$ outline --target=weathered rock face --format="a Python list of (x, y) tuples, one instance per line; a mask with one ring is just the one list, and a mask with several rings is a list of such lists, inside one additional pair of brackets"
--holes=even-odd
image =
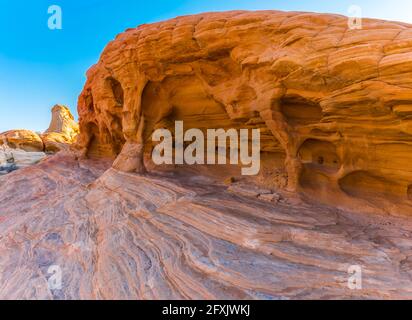
[(42, 140), (40, 136), (36, 133), (32, 131), (28, 130), (12, 130), (0, 134), (0, 145), (4, 145), (14, 149), (19, 149), (30, 152), (40, 152), (44, 150), (44, 145)]
[(44, 143), (46, 151), (51, 152), (56, 152), (68, 148), (68, 146), (74, 142), (79, 132), (79, 127), (70, 111), (66, 106), (60, 105), (55, 105), (52, 109), (52, 119), (49, 127), (41, 137)]
[(155, 128), (172, 128), (174, 120), (183, 120), (186, 128), (261, 128), (263, 151), (283, 161), (289, 190), (306, 190), (321, 198), (355, 204), (355, 199), (369, 200), (372, 195), (378, 195), (381, 200), (380, 207), (392, 207), (385, 201), (393, 200), (401, 205), (401, 211), (411, 214), (412, 188), (412, 71), (412, 26), (407, 24), (363, 19), (363, 30), (349, 30), (346, 17), (335, 15), (268, 11), (260, 12), (244, 12), (240, 11), (189, 16), (127, 30), (108, 45), (97, 64), (89, 70), (87, 83), (79, 99), (79, 109), (81, 133), (77, 146), (83, 155), (117, 157), (114, 167), (124, 171), (143, 171), (143, 151), (151, 150), (150, 136)]

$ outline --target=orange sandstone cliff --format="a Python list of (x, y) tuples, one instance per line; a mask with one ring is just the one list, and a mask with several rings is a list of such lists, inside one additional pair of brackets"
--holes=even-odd
[(176, 120), (183, 120), (186, 128), (262, 128), (262, 150), (270, 161), (283, 163), (289, 191), (305, 190), (317, 197), (345, 203), (355, 203), (357, 199), (369, 200), (371, 196), (378, 195), (387, 207), (387, 199), (400, 203), (402, 212), (411, 214), (412, 188), (412, 43), (412, 26), (403, 23), (364, 19), (362, 30), (349, 30), (346, 17), (335, 15), (270, 11), (258, 12), (243, 12), (239, 11), (188, 16), (127, 30), (108, 45), (97, 64), (88, 71), (88, 80), (79, 99), (79, 109), (81, 134), (77, 146), (84, 156), (117, 157), (113, 167), (126, 172), (144, 171), (143, 150), (150, 151), (150, 137), (155, 128), (171, 128)]

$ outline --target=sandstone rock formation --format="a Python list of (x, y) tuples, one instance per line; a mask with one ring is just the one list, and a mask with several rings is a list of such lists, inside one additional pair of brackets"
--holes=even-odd
[(29, 130), (12, 130), (0, 134), (0, 145), (5, 145), (11, 148), (24, 150), (30, 152), (57, 152), (63, 149), (68, 149), (71, 144), (75, 142), (79, 132), (79, 128), (70, 111), (66, 106), (56, 105), (52, 109), (52, 119), (49, 127), (42, 135)]
[(78, 135), (79, 131), (79, 126), (74, 120), (74, 118), (70, 111), (68, 107), (61, 105), (55, 105), (52, 109), (52, 119), (48, 129), (45, 132), (45, 134), (50, 133), (57, 133), (66, 135), (70, 140), (74, 140), (74, 138)]
[(79, 127), (70, 111), (66, 106), (60, 105), (55, 105), (52, 109), (52, 119), (49, 127), (41, 137), (44, 143), (45, 147), (45, 151), (50, 152), (57, 152), (63, 149), (67, 149), (69, 145), (75, 142), (77, 136), (79, 132)]
[(186, 128), (261, 128), (263, 150), (273, 163), (282, 161), (288, 190), (312, 192), (316, 197), (354, 205), (358, 199), (368, 203), (373, 195), (383, 200), (378, 205), (393, 213), (392, 202), (401, 205), (395, 211), (411, 214), (412, 188), (412, 117), (412, 26), (404, 23), (363, 19), (363, 30), (350, 30), (344, 16), (322, 14), (272, 11), (254, 12), (235, 11), (182, 17), (129, 30), (121, 34), (106, 47), (99, 62), (88, 71), (88, 80), (79, 99), (80, 135), (77, 147), (83, 156), (117, 157), (113, 167), (126, 172), (144, 171), (143, 152), (151, 150), (150, 136), (155, 128), (172, 128), (174, 120), (184, 120)]
[(54, 153), (59, 151), (63, 149), (67, 149), (72, 142), (66, 135), (59, 133), (46, 133), (41, 135), (41, 137), (45, 146), (45, 151), (47, 152)]
[(38, 134), (32, 131), (28, 130), (12, 130), (0, 134), (0, 145), (7, 146), (11, 148), (18, 149), (30, 152), (40, 152), (44, 150), (44, 145), (42, 140)]
[[(79, 99), (80, 135), (77, 144), (41, 162), (0, 178), (0, 299), (324, 299), (355, 298), (412, 299), (412, 272), (411, 171), (407, 162), (411, 160), (412, 44), (412, 27), (406, 24), (365, 19), (362, 30), (349, 30), (342, 16), (268, 11), (215, 13), (179, 18), (126, 31), (107, 47), (98, 64), (89, 71), (86, 85)], [(144, 158), (152, 148), (150, 134), (156, 128), (172, 128), (174, 120), (184, 120), (186, 128), (262, 128), (262, 173), (254, 178), (236, 176), (236, 167), (200, 166), (157, 167)], [(351, 266), (362, 267), (362, 289), (350, 290)], [(51, 287), (49, 281), (54, 270), (59, 270), (62, 282), (59, 288)], [(318, 203), (322, 200), (333, 199), (333, 205)]]

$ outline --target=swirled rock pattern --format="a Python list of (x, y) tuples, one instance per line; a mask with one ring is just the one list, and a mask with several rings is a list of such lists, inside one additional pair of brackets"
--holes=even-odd
[(253, 12), (235, 11), (182, 17), (129, 30), (119, 35), (105, 49), (98, 63), (89, 70), (87, 83), (79, 100), (79, 109), (81, 133), (77, 147), (83, 156), (119, 157), (113, 167), (126, 172), (143, 171), (143, 152), (151, 149), (150, 135), (157, 128), (172, 128), (175, 120), (183, 120), (187, 128), (262, 128), (262, 151), (272, 156), (273, 160), (282, 159), (287, 189), (291, 191), (305, 190), (318, 198), (359, 208), (368, 207), (374, 195), (376, 207), (391, 213), (411, 214), (412, 188), (412, 75), (412, 28), (410, 24), (364, 19), (361, 31), (348, 28), (348, 19), (342, 16), (310, 13), (268, 11)]
[[(142, 175), (109, 169), (111, 162), (100, 160), (88, 160), (76, 161), (73, 156), (60, 153), (37, 165), (20, 170), (0, 178), (0, 298), (5, 299), (261, 299), (412, 298), (412, 223), (409, 219), (349, 212), (300, 200), (292, 194), (284, 194), (277, 204), (231, 192), (227, 186), (211, 178), (182, 172), (161, 172)], [(352, 264), (362, 267), (362, 290), (352, 290), (347, 287), (352, 274), (347, 272)], [(62, 285), (56, 288), (51, 278), (56, 270), (60, 271)]]

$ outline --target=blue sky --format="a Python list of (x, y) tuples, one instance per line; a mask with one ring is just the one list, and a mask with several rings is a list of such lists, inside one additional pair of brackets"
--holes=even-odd
[[(43, 131), (48, 127), (51, 107), (57, 103), (68, 105), (77, 118), (77, 99), (85, 81), (85, 73), (90, 66), (96, 63), (105, 45), (119, 33), (126, 29), (140, 24), (159, 21), (181, 15), (212, 11), (243, 9), (253, 10), (264, 9), (311, 11), (347, 14), (349, 6), (355, 4), (361, 6), (364, 16), (403, 21), (412, 23), (412, 0), (353, 0), (349, 1), (313, 0), (153, 0), (146, 1), (136, 0), (32, 0), (28, 1), (0, 0), (0, 132), (11, 129), (25, 128), (37, 131)], [(61, 6), (63, 13), (63, 30), (48, 30), (47, 23), (49, 16), (47, 12), (48, 7), (55, 4)]]

